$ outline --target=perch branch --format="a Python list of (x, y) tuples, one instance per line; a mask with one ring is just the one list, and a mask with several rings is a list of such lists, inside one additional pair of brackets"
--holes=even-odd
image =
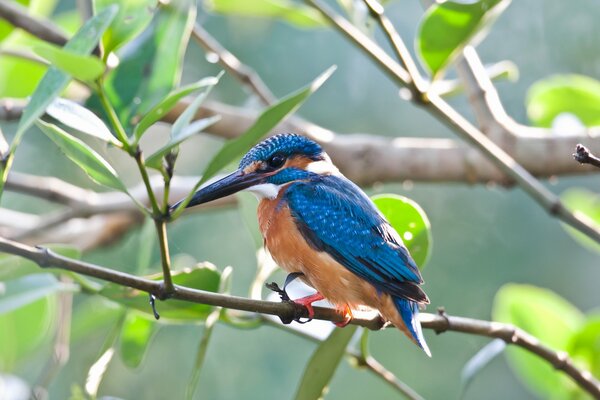
[[(508, 324), (452, 316), (442, 313), (438, 315), (423, 313), (419, 316), (423, 327), (440, 333), (448, 331), (453, 331), (502, 339), (507, 343), (520, 347), (543, 359), (572, 378), (580, 387), (596, 398), (600, 398), (600, 383), (590, 372), (577, 368), (567, 353), (555, 351), (539, 342), (539, 340), (520, 329)], [(54, 267), (93, 277), (123, 286), (153, 294), (158, 298), (165, 298), (168, 294), (161, 282), (155, 281), (65, 257), (41, 247), (34, 247), (6, 239), (0, 237), (0, 251), (29, 259), (42, 267)], [(291, 320), (301, 317), (307, 317), (307, 310), (301, 305), (291, 302), (284, 303), (250, 299), (189, 288), (175, 285), (175, 290), (169, 297), (180, 300), (244, 311), (278, 316), (284, 320)], [(351, 323), (371, 329), (381, 329), (385, 322), (379, 317), (363, 318), (359, 312)], [(314, 307), (315, 319), (341, 322), (345, 318), (333, 309)]]

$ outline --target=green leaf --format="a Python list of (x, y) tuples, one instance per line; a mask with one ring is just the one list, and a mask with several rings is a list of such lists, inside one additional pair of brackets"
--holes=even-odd
[(423, 269), (431, 253), (432, 242), (431, 227), (429, 220), (423, 209), (414, 201), (403, 196), (392, 194), (380, 194), (372, 197), (373, 202), (398, 233), (409, 250), (413, 258), (421, 270)]
[(234, 160), (240, 157), (244, 154), (267, 134), (288, 115), (296, 111), (308, 97), (314, 93), (331, 75), (335, 71), (335, 66), (330, 68), (316, 78), (313, 82), (301, 89), (283, 98), (275, 104), (263, 111), (253, 125), (243, 134), (237, 138), (227, 142), (213, 158), (209, 163), (204, 172), (201, 181), (202, 184), (212, 177), (224, 167)]
[(61, 123), (77, 131), (100, 139), (119, 147), (120, 142), (114, 137), (103, 121), (92, 112), (75, 102), (67, 99), (57, 98), (46, 108), (46, 113)]
[[(496, 294), (492, 315), (494, 320), (509, 323), (521, 328), (539, 339), (541, 343), (549, 346), (555, 350), (561, 350), (566, 351), (571, 338), (579, 331), (584, 322), (584, 317), (578, 309), (556, 294), (551, 291), (533, 286), (517, 284), (506, 284)], [(534, 355), (520, 348), (508, 348), (507, 353), (508, 360), (519, 376), (528, 387), (543, 398), (557, 398), (564, 395), (574, 389), (574, 384), (566, 377), (545, 361)]]
[(265, 109), (251, 127), (240, 136), (225, 143), (225, 144), (211, 160), (205, 169), (200, 180), (182, 203), (174, 213), (172, 217), (174, 220), (180, 214), (189, 202), (195, 191), (201, 185), (230, 163), (244, 154), (253, 146), (257, 143), (279, 123), (287, 116), (299, 108), (307, 98), (319, 88), (332, 74), (337, 67), (332, 66), (319, 76), (312, 82), (303, 88), (286, 96), (276, 103)]
[(113, 5), (117, 5), (119, 8), (116, 16), (102, 37), (102, 42), (105, 60), (111, 52), (118, 48), (144, 29), (151, 20), (156, 7), (157, 0), (129, 0), (125, 1), (119, 0), (94, 0), (93, 4), (97, 13)]
[[(34, 262), (19, 256), (4, 254), (0, 254), (0, 282), (18, 278), (27, 275), (40, 273), (44, 273), (45, 270), (41, 268)], [(75, 247), (65, 244), (57, 244), (53, 245), (46, 245), (47, 248), (60, 255), (74, 259), (79, 259), (81, 256), (81, 251)]]
[(81, 55), (48, 43), (41, 43), (33, 46), (33, 51), (40, 56), (48, 61), (54, 66), (71, 76), (82, 81), (90, 82), (95, 80), (102, 75), (105, 69), (105, 65), (98, 57), (91, 55)]
[(30, 275), (0, 283), (0, 314), (5, 314), (60, 291), (76, 291), (78, 287), (75, 285), (63, 283), (58, 280), (52, 274), (46, 273), (44, 274), (38, 274)]
[[(153, 107), (159, 103), (179, 84), (185, 51), (194, 24), (196, 13), (195, 0), (173, 0), (166, 2), (158, 2), (157, 9), (150, 23), (146, 28), (137, 38), (121, 48), (117, 54), (120, 59), (118, 67), (110, 72), (104, 80), (106, 91), (111, 104), (115, 107), (120, 120), (128, 133), (132, 132), (134, 127)], [(96, 95), (92, 100), (96, 104), (100, 104)]]
[(95, 182), (120, 191), (127, 192), (126, 188), (114, 169), (97, 153), (86, 144), (80, 140), (68, 134), (59, 128), (52, 124), (39, 121), (38, 125), (47, 136), (58, 145), (65, 155), (75, 163)]
[(419, 26), (417, 37), (417, 50), (425, 64), (435, 77), (449, 64), (454, 60), (467, 45), (476, 45), (484, 38), (494, 21), (506, 8), (510, 4), (510, 0), (480, 0), (472, 3), (461, 3), (450, 1), (433, 4), (426, 12)]
[[(172, 299), (165, 302), (157, 301), (156, 306), (161, 316), (161, 320), (172, 321), (200, 322), (205, 319), (212, 310), (211, 306)], [(219, 290), (220, 274), (212, 265), (205, 263), (190, 269), (172, 272), (173, 282), (178, 285), (190, 287), (196, 289), (214, 292)], [(100, 292), (99, 294), (126, 307), (140, 311), (148, 315), (153, 317), (152, 310), (148, 302), (149, 298), (147, 293), (112, 283), (108, 283)], [(159, 281), (162, 279), (162, 274), (156, 274), (147, 278)]]
[[(590, 224), (595, 225), (600, 229), (600, 195), (582, 188), (572, 188), (567, 190), (560, 195), (561, 200), (567, 209), (575, 213), (580, 217), (589, 221)], [(592, 251), (600, 252), (600, 245), (589, 237), (575, 229), (565, 224), (562, 224), (566, 231), (578, 242), (585, 247)]]
[(125, 365), (131, 368), (137, 368), (141, 363), (151, 340), (153, 336), (157, 331), (157, 326), (155, 322), (146, 317), (134, 312), (129, 312), (122, 327), (120, 338), (120, 343), (119, 350)]
[(586, 76), (571, 74), (573, 75), (556, 75), (541, 80), (533, 84), (529, 89), (526, 100), (527, 114), (533, 124), (544, 127), (550, 127), (556, 116), (562, 113), (572, 113), (586, 126), (600, 125), (600, 81)]
[[(139, 140), (146, 130), (170, 111), (177, 103), (181, 99), (197, 90), (204, 88), (207, 90), (218, 83), (219, 77), (207, 77), (195, 83), (178, 89), (172, 92), (149, 111), (135, 127), (134, 132), (136, 140)], [(187, 108), (178, 119), (179, 120), (187, 113)], [(195, 110), (188, 121), (188, 123), (195, 114)], [(200, 94), (196, 99), (202, 96)]]
[(100, 296), (86, 296), (74, 305), (71, 327), (71, 342), (83, 340), (88, 340), (90, 335), (98, 332), (115, 323), (123, 314), (123, 308), (117, 304)]
[(600, 376), (600, 314), (596, 314), (588, 317), (582, 328), (577, 333), (572, 336), (567, 349), (569, 355), (575, 359), (579, 364), (583, 363), (586, 369), (590, 371), (596, 377)]
[(146, 219), (139, 233), (138, 240), (137, 263), (136, 275), (144, 275), (149, 270), (151, 263), (153, 251), (157, 246), (157, 239), (154, 221), (151, 219)]
[(315, 351), (306, 367), (295, 397), (296, 400), (313, 400), (321, 398), (334, 374), (357, 327), (350, 325), (342, 329), (334, 329), (328, 338), (319, 345)]
[(295, 3), (289, 0), (205, 0), (205, 5), (208, 10), (220, 13), (250, 17), (255, 17), (275, 19), (280, 19), (302, 28), (311, 28), (327, 26), (327, 23), (320, 13), (313, 8), (302, 4)]
[(157, 169), (160, 169), (162, 165), (162, 158), (165, 156), (179, 146), (179, 145), (192, 136), (204, 130), (221, 119), (220, 115), (216, 115), (211, 117), (206, 118), (195, 121), (178, 133), (177, 136), (173, 135), (167, 143), (150, 156), (148, 158), (145, 163), (149, 167)]
[[(25, 109), (19, 123), (13, 144), (13, 148), (18, 144), (23, 133), (42, 115), (49, 104), (56, 98), (69, 82), (70, 78), (67, 74), (55, 68), (50, 68), (46, 73), (37, 87)], [(117, 7), (110, 7), (87, 21), (83, 26), (64, 47), (64, 50), (80, 55), (86, 55), (91, 53), (98, 43), (103, 32), (108, 26), (116, 14)]]
[(507, 345), (505, 341), (501, 339), (494, 339), (477, 352), (464, 366), (461, 372), (461, 380), (462, 392), (464, 394), (468, 386), (477, 374), (499, 355), (504, 351)]
[(8, 372), (14, 370), (17, 363), (39, 348), (42, 343), (47, 339), (55, 324), (57, 309), (56, 295), (48, 295), (28, 304), (12, 311), (12, 312), (0, 314), (0, 358), (0, 370)]

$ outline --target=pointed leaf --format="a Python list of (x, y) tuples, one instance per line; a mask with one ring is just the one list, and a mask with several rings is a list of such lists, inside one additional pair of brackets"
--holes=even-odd
[(174, 213), (172, 217), (174, 219), (181, 213), (190, 200), (197, 188), (215, 175), (220, 170), (226, 166), (231, 162), (245, 154), (249, 149), (257, 143), (286, 117), (300, 107), (306, 99), (320, 87), (332, 74), (337, 67), (333, 66), (317, 77), (313, 82), (303, 88), (288, 95), (266, 109), (261, 114), (251, 127), (239, 137), (229, 141), (223, 146), (211, 160), (205, 169), (200, 180)]
[(510, 4), (510, 0), (480, 0), (472, 3), (463, 3), (448, 1), (433, 4), (426, 12), (420, 24), (417, 39), (417, 50), (425, 64), (435, 77), (450, 63), (454, 60), (467, 45), (475, 45), (482, 40), (495, 20), (506, 8)]
[(74, 162), (93, 180), (98, 183), (117, 190), (125, 192), (127, 191), (125, 186), (118, 176), (115, 170), (97, 153), (86, 144), (78, 139), (73, 137), (54, 125), (39, 120), (38, 125), (49, 138), (56, 143), (66, 156)]
[[(492, 315), (494, 320), (513, 324), (528, 332), (553, 349), (566, 351), (569, 343), (574, 334), (579, 331), (584, 321), (582, 313), (575, 307), (552, 291), (529, 285), (513, 284), (506, 284), (496, 294)], [(559, 372), (549, 364), (536, 356), (520, 348), (509, 348), (506, 353), (511, 366), (516, 370), (518, 375), (530, 389), (536, 392), (543, 398), (563, 395), (572, 390), (574, 384), (565, 376)]]
[(135, 312), (129, 312), (122, 327), (120, 338), (120, 343), (119, 350), (125, 365), (131, 368), (137, 368), (142, 361), (152, 337), (157, 331), (157, 323)]
[[(180, 100), (186, 96), (202, 88), (206, 88), (207, 90), (218, 83), (219, 77), (207, 77), (195, 83), (178, 89), (172, 92), (164, 99), (155, 106), (146, 114), (135, 128), (134, 133), (137, 140), (144, 134), (146, 130), (170, 111), (177, 103)], [(179, 119), (183, 117), (187, 110), (179, 117)], [(193, 116), (195, 115), (195, 110)]]
[(34, 46), (32, 50), (37, 54), (48, 61), (57, 68), (63, 71), (72, 77), (86, 82), (90, 82), (95, 80), (102, 75), (105, 69), (105, 65), (98, 57), (91, 55), (81, 55), (48, 43), (41, 43)]
[(317, 347), (305, 369), (304, 374), (298, 388), (295, 398), (297, 400), (313, 400), (322, 398), (323, 393), (333, 376), (357, 327), (350, 325), (342, 329), (334, 329), (330, 336)]
[(588, 370), (596, 377), (600, 376), (600, 314), (597, 313), (589, 316), (581, 329), (577, 333), (573, 335), (569, 343), (567, 351), (577, 362), (584, 363), (584, 369)]
[[(134, 127), (153, 107), (164, 99), (179, 83), (181, 75), (185, 51), (196, 16), (196, 0), (171, 0), (157, 2), (157, 8), (151, 21), (142, 33), (133, 40), (121, 47), (117, 55), (120, 60), (118, 68), (111, 71), (104, 80), (106, 92), (110, 101), (114, 106), (121, 122), (128, 133), (132, 133)], [(97, 95), (90, 100), (96, 104), (100, 104)]]
[(571, 74), (573, 75), (556, 75), (541, 80), (533, 84), (529, 89), (526, 100), (527, 112), (529, 118), (533, 124), (544, 127), (550, 127), (557, 116), (562, 113), (569, 113), (575, 115), (586, 127), (600, 125), (600, 81), (586, 76)]
[(125, 43), (130, 39), (143, 30), (151, 21), (157, 2), (156, 0), (129, 0), (125, 1), (119, 0), (94, 0), (94, 7), (97, 13), (113, 5), (119, 6), (118, 13), (102, 37), (102, 42), (105, 60), (110, 53)]
[(79, 288), (76, 285), (63, 283), (51, 274), (47, 273), (43, 274), (38, 274), (30, 275), (0, 283), (0, 314), (8, 313), (59, 291), (75, 291)]
[[(49, 68), (39, 84), (26, 107), (20, 120), (15, 138), (13, 142), (13, 148), (18, 144), (23, 133), (42, 115), (49, 104), (56, 98), (69, 82), (70, 78), (67, 74), (55, 68)], [(103, 32), (108, 26), (116, 14), (117, 6), (106, 9), (86, 22), (82, 27), (64, 47), (64, 49), (75, 54), (83, 55), (90, 54), (98, 43)]]
[[(177, 321), (200, 322), (205, 319), (212, 310), (212, 306), (171, 299), (169, 301), (163, 302), (157, 301), (156, 306), (161, 317), (161, 321), (166, 320)], [(219, 288), (220, 275), (213, 265), (207, 263), (200, 264), (192, 269), (172, 272), (173, 282), (178, 285), (185, 286), (208, 291), (217, 292)], [(142, 312), (153, 318), (152, 310), (148, 301), (148, 294), (140, 291), (112, 283), (108, 283), (100, 292), (99, 294), (126, 307), (134, 309)], [(149, 279), (162, 280), (162, 274), (156, 274), (148, 277)]]
[(423, 269), (431, 253), (432, 242), (431, 229), (431, 225), (423, 209), (414, 201), (403, 196), (392, 194), (382, 194), (371, 197), (373, 201), (381, 213), (383, 214), (400, 236), (420, 269)]
[(195, 121), (178, 133), (177, 137), (173, 136), (168, 143), (159, 149), (148, 158), (145, 163), (149, 167), (159, 169), (161, 168), (163, 157), (173, 150), (190, 137), (200, 132), (221, 119), (220, 115), (216, 115), (214, 116)]
[(464, 366), (461, 372), (461, 383), (463, 393), (476, 375), (494, 359), (506, 349), (506, 343), (501, 339), (494, 339), (477, 352)]
[(103, 121), (92, 112), (75, 102), (64, 98), (57, 98), (46, 108), (46, 113), (61, 123), (80, 132), (90, 135), (117, 146), (121, 143), (114, 137)]
[(327, 23), (318, 11), (311, 7), (288, 0), (205, 0), (206, 7), (212, 11), (227, 14), (237, 15), (249, 17), (255, 17), (281, 19), (289, 23), (302, 28), (309, 28), (322, 27), (327, 25)]
[(330, 77), (335, 70), (335, 66), (330, 68), (316, 78), (313, 82), (301, 89), (285, 97), (275, 104), (269, 107), (261, 114), (253, 125), (243, 134), (239, 137), (226, 143), (210, 162), (206, 168), (201, 179), (202, 184), (212, 177), (220, 170), (234, 160), (244, 154), (267, 134), (279, 123), (287, 116), (292, 113)]

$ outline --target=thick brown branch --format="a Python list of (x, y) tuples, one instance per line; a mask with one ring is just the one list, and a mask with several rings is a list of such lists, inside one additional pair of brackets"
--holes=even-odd
[(16, 27), (20, 28), (41, 39), (48, 42), (53, 43), (59, 46), (64, 46), (68, 39), (64, 33), (54, 25), (47, 21), (38, 19), (29, 15), (26, 9), (15, 2), (9, 1), (0, 1), (0, 18), (3, 18)]
[[(523, 348), (543, 359), (572, 378), (579, 386), (596, 398), (600, 398), (600, 382), (588, 372), (576, 367), (567, 353), (555, 351), (540, 343), (537, 339), (518, 328), (507, 324), (451, 316), (444, 314), (439, 315), (429, 314), (421, 314), (421, 323), (424, 328), (434, 330), (439, 333), (447, 331), (454, 331), (502, 339), (506, 342)], [(102, 267), (93, 264), (64, 257), (44, 248), (29, 246), (0, 237), (0, 251), (20, 256), (33, 261), (42, 267), (54, 267), (78, 273), (153, 294), (159, 298), (165, 298), (167, 294), (161, 282), (151, 280)], [(274, 315), (286, 320), (307, 317), (307, 310), (302, 306), (292, 302), (280, 303), (244, 298), (199, 290), (176, 285), (174, 293), (170, 294), (171, 298), (243, 311)], [(340, 322), (345, 318), (333, 309), (315, 307), (315, 319)], [(380, 317), (363, 318), (358, 313), (351, 323), (371, 329), (381, 329), (384, 324)]]

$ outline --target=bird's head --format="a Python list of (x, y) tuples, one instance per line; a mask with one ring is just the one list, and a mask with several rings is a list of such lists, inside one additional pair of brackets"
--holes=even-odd
[(244, 190), (251, 191), (261, 198), (275, 198), (282, 186), (294, 181), (308, 179), (312, 176), (321, 175), (340, 174), (319, 144), (303, 136), (292, 134), (280, 134), (271, 137), (254, 146), (242, 159), (237, 170), (227, 176), (199, 189), (192, 198), (187, 207), (205, 203)]

